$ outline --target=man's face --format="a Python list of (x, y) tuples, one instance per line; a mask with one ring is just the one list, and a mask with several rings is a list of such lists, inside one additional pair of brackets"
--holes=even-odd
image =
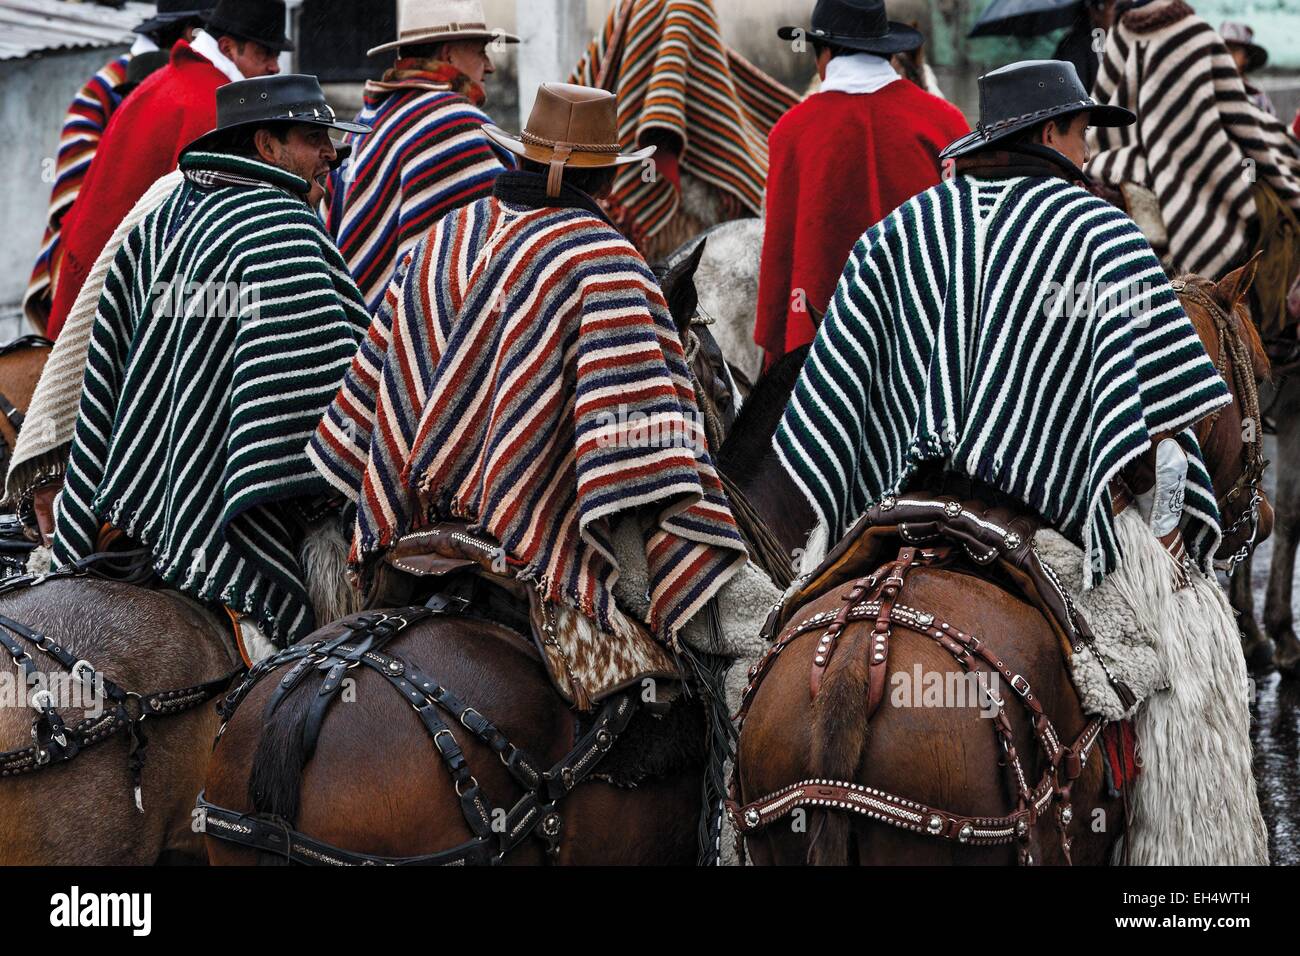
[(218, 42), (219, 50), (232, 61), (246, 79), (250, 79), (261, 76), (274, 75), (280, 72), (278, 54), (253, 40), (237, 41), (229, 37), (222, 37)]
[(1249, 61), (1249, 56), (1245, 48), (1237, 45), (1229, 45), (1228, 48), (1236, 65), (1239, 72), (1244, 75)]
[(486, 41), (458, 41), (445, 44), (443, 55), (445, 60), (476, 83), (483, 84), (487, 76), (495, 72), (494, 66), (488, 54)]
[(269, 163), (299, 176), (311, 183), (322, 186), (337, 155), (327, 128), (304, 124), (297, 124), (290, 127), (284, 140), (280, 140), (269, 130), (258, 130), (255, 141), (262, 158)]
[(1065, 132), (1054, 122), (1046, 123), (1042, 136), (1042, 143), (1066, 156), (1081, 170), (1088, 161), (1089, 154), (1086, 136), (1089, 114), (1085, 112), (1072, 117)]

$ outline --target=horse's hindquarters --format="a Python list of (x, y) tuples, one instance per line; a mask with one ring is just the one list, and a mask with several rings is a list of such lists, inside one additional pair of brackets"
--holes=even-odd
[[(998, 765), (1003, 755), (984, 687), (1005, 701), (1017, 750), (1032, 788), (1042, 771), (1041, 753), (1013, 690), (982, 666), (983, 677), (965, 674), (952, 655), (928, 637), (893, 624), (885, 697), (863, 736), (854, 716), (824, 713), (824, 701), (833, 699), (837, 671), (847, 673), (854, 658), (869, 653), (873, 620), (846, 627), (815, 702), (810, 695), (810, 673), (822, 628), (801, 636), (780, 654), (755, 696), (741, 735), (739, 761), (742, 805), (801, 781), (831, 777), (819, 760), (856, 768), (845, 782), (866, 785), (933, 808), (971, 816), (1001, 817), (1017, 807), (1007, 769)], [(980, 638), (1016, 673), (1024, 676), (1066, 744), (1085, 726), (1055, 635), (1039, 613), (987, 581), (950, 571), (918, 569), (909, 574), (898, 603), (932, 615), (939, 622)], [(754, 863), (805, 863), (822, 813), (843, 814), (848, 823), (848, 861), (864, 864), (1014, 864), (1016, 845), (974, 847), (911, 832), (844, 810), (809, 810), (773, 823), (747, 840)], [(1096, 759), (1074, 787), (1075, 817), (1086, 818), (1101, 791), (1101, 761)], [(1047, 820), (1035, 828), (1031, 849), (1037, 862), (1062, 862)], [(1075, 824), (1074, 862), (1104, 862), (1104, 848), (1082, 838), (1082, 824)], [(841, 604), (833, 593), (798, 611), (791, 620), (799, 620)]]

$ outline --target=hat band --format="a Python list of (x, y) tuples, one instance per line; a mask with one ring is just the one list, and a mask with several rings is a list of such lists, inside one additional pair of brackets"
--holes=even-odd
[(487, 24), (480, 22), (471, 22), (459, 23), (454, 22), (446, 24), (426, 26), (399, 31), (399, 39), (425, 36), (431, 34), (456, 33), (474, 31), (487, 31)]
[[(619, 154), (622, 148), (620, 144), (582, 144), (565, 142), (565, 146), (574, 151), (609, 154)], [(520, 139), (528, 145), (553, 149), (557, 148), (558, 142), (554, 140), (547, 140), (525, 130), (520, 135)]]
[(1069, 103), (1059, 104), (1015, 117), (1002, 119), (990, 124), (979, 123), (977, 129), (986, 139), (992, 134), (1004, 128), (1042, 117), (1053, 115), (1062, 111), (1079, 107), (1088, 108), (1094, 108), (1098, 105), (1091, 98)]

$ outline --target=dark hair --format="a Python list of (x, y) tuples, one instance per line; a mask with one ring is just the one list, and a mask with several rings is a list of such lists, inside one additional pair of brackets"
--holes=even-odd
[[(618, 173), (618, 166), (589, 168), (565, 167), (563, 181), (567, 184), (593, 197), (599, 197), (612, 186)], [(549, 167), (545, 164), (522, 158), (521, 163), (524, 171), (548, 175)]]
[(813, 44), (815, 55), (820, 56), (823, 50), (829, 50), (832, 58), (851, 55), (860, 52), (838, 45), (814, 39)]
[(189, 17), (181, 20), (166, 24), (147, 34), (161, 50), (170, 50), (183, 35), (186, 30), (192, 27), (200, 27), (204, 24), (199, 17)]
[(1015, 136), (1012, 141), (1015, 145), (1032, 144), (1041, 142), (1043, 132), (1048, 125), (1054, 125), (1059, 133), (1063, 134), (1067, 133), (1077, 113), (1054, 117), (1043, 122), (1030, 127)]
[(263, 124), (238, 127), (229, 131), (217, 139), (211, 151), (252, 158), (260, 157), (255, 141), (256, 133), (264, 128), (282, 143), (288, 139), (288, 131), (294, 124), (288, 121), (275, 121)]
[(438, 41), (438, 42), (404, 45), (398, 48), (398, 57), (403, 59), (412, 58), (423, 60), (441, 60), (448, 41)]
[(205, 31), (212, 37), (214, 41), (220, 41), (223, 37), (227, 37), (234, 41), (242, 54), (242, 47), (247, 44), (251, 43), (256, 45), (273, 54), (275, 53), (257, 40), (224, 30), (205, 27)]

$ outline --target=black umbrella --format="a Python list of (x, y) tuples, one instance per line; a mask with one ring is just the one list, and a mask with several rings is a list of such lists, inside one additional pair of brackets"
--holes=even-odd
[(1043, 35), (1059, 28), (1072, 25), (1083, 10), (1084, 0), (992, 0), (969, 33), (969, 37), (990, 36), (1015, 36), (1030, 37)]

